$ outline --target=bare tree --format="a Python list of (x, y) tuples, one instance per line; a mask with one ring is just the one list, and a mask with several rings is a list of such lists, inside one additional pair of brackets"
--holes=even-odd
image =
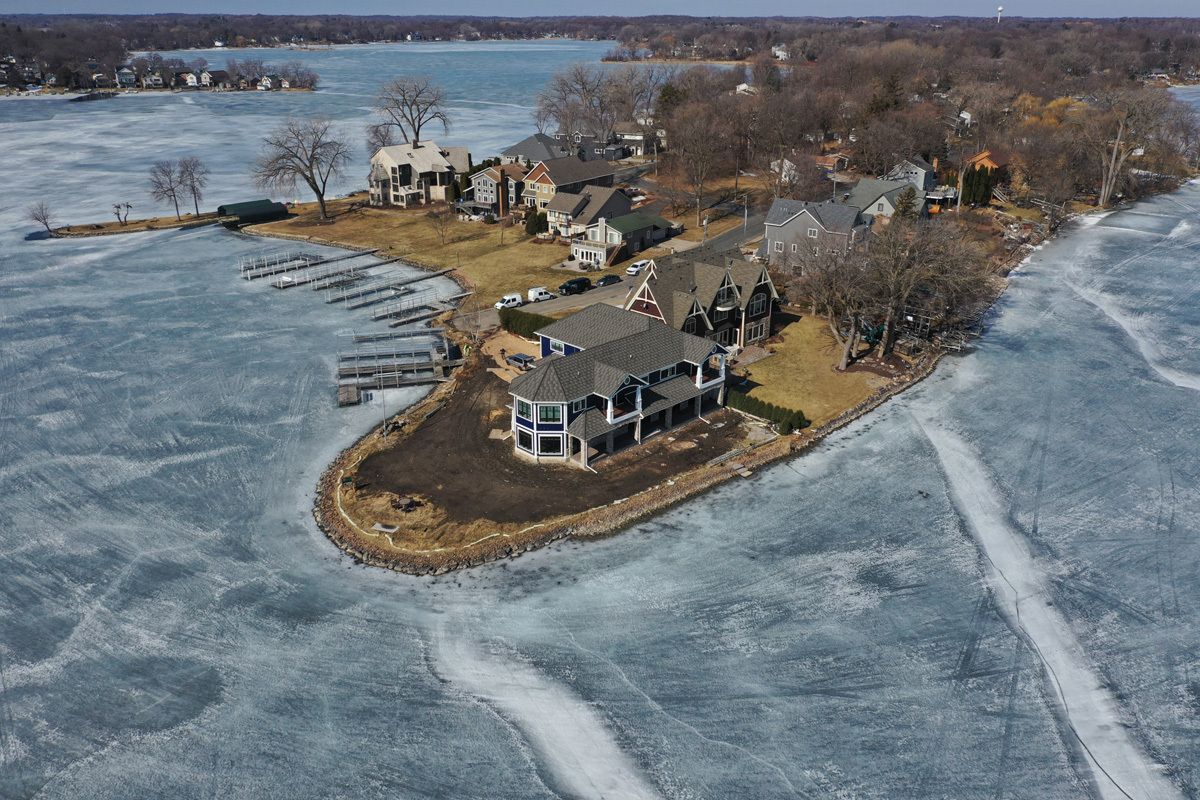
[(177, 219), (181, 219), (179, 207), (179, 200), (182, 189), (180, 172), (176, 162), (169, 160), (156, 161), (150, 172), (149, 184), (151, 197), (157, 202), (165, 203), (169, 202), (173, 203)]
[(430, 124), (441, 123), (444, 132), (449, 130), (450, 120), (445, 107), (446, 99), (442, 88), (426, 76), (399, 76), (381, 87), (376, 99), (375, 113), (382, 117), (384, 126), (397, 128), (404, 142), (420, 142), (421, 130)]
[(724, 123), (708, 105), (692, 104), (679, 110), (672, 118), (668, 133), (673, 163), (680, 171), (696, 203), (696, 226), (700, 227), (705, 188), (723, 161), (728, 155), (724, 132)]
[(320, 116), (308, 119), (287, 118), (263, 139), (263, 148), (250, 173), (257, 187), (268, 190), (293, 191), (298, 180), (302, 180), (315, 195), (319, 206), (321, 219), (327, 219), (325, 196), (329, 182), (341, 177), (350, 161), (351, 148), (347, 141), (339, 136), (333, 122), (327, 117)]
[(1121, 89), (1097, 93), (1095, 106), (1076, 117), (1076, 127), (1082, 143), (1098, 162), (1101, 169), (1101, 186), (1098, 201), (1102, 207), (1109, 204), (1121, 180), (1125, 177), (1127, 160), (1136, 152), (1142, 151), (1154, 138), (1167, 121), (1171, 107), (1171, 100), (1164, 92), (1146, 89), (1133, 90)]
[(47, 233), (52, 232), (52, 226), (54, 219), (54, 213), (52, 208), (44, 199), (30, 205), (26, 211), (26, 218), (45, 227)]
[(872, 296), (868, 280), (868, 266), (866, 252), (859, 248), (847, 250), (836, 247), (820, 249), (804, 247), (793, 258), (791, 264), (790, 288), (798, 300), (810, 306), (814, 314), (826, 318), (831, 337), (841, 351), (838, 369), (845, 370), (858, 355), (862, 339), (862, 320), (872, 307)]
[(196, 217), (200, 214), (198, 204), (203, 198), (204, 189), (207, 185), (210, 170), (199, 157), (189, 156), (179, 159), (178, 166), (181, 189), (181, 193), (191, 197), (193, 200)]
[[(603, 138), (607, 137), (622, 110), (635, 111), (635, 106), (640, 103), (643, 107), (654, 93), (644, 94), (641, 86), (633, 90), (629, 100), (623, 100), (617, 89), (617, 84), (605, 69), (595, 65), (581, 63), (570, 66), (554, 74), (546, 86), (536, 97), (537, 106), (534, 116), (540, 131), (553, 127), (568, 134), (579, 132)], [(638, 81), (631, 78), (628, 88), (637, 85)]]
[(380, 148), (391, 146), (395, 144), (395, 138), (392, 131), (393, 126), (389, 123), (372, 123), (365, 126), (366, 138), (366, 147), (369, 154), (374, 155)]
[(438, 236), (442, 246), (445, 246), (448, 235), (455, 222), (455, 215), (452, 209), (434, 209), (427, 212), (426, 217), (428, 219), (430, 226)]

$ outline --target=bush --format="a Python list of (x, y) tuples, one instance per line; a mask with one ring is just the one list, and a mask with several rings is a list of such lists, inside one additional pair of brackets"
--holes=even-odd
[(501, 327), (509, 333), (529, 339), (534, 337), (536, 331), (554, 322), (553, 318), (538, 314), (523, 311), (514, 308), (500, 309), (499, 316)]
[(809, 423), (801, 411), (784, 408), (758, 399), (742, 392), (732, 391), (727, 391), (726, 398), (726, 405), (740, 411), (776, 423), (781, 434), (789, 434), (795, 430), (802, 429)]
[(496, 217), (492, 214), (488, 214), (483, 217), (483, 222), (488, 225), (496, 224)]

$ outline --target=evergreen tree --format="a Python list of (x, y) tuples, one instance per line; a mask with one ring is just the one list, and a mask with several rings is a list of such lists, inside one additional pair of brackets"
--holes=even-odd
[(914, 187), (910, 186), (904, 189), (897, 197), (895, 211), (892, 217), (902, 219), (915, 216), (917, 203), (916, 191)]

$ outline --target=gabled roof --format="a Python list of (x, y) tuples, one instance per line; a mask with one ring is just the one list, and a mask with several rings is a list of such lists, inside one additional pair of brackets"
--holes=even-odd
[(520, 158), (532, 163), (565, 157), (570, 154), (566, 148), (552, 137), (541, 133), (536, 133), (507, 149), (500, 155), (511, 158)]
[(641, 315), (628, 313), (616, 307), (602, 303), (596, 303), (538, 330), (537, 334), (583, 349), (644, 331), (649, 327), (651, 320)]
[(515, 163), (489, 167), (479, 172), (472, 176), (472, 181), (479, 177), (487, 177), (493, 181), (499, 183), (506, 177), (510, 177), (518, 180), (526, 174), (527, 170), (522, 166)]
[(540, 162), (531, 172), (536, 171), (538, 166), (544, 169), (546, 177), (556, 186), (561, 186), (590, 181), (614, 174), (619, 169), (616, 165), (601, 159), (585, 161), (573, 156), (569, 156)]
[[(572, 216), (572, 223), (583, 225), (590, 225), (595, 222), (615, 197), (626, 202), (622, 203), (618, 200), (616, 206), (629, 209), (631, 204), (622, 192), (614, 188), (605, 187), (587, 186), (577, 194), (562, 192), (557, 192), (545, 208)], [(620, 213), (609, 207), (608, 213)]]
[[(856, 227), (861, 224), (860, 209), (855, 204), (834, 202), (814, 203), (783, 198), (774, 200), (765, 222), (766, 226), (780, 226), (790, 221), (806, 210), (829, 232), (848, 235)], [(905, 182), (905, 186), (911, 185)]]
[[(609, 398), (627, 383), (642, 383), (641, 376), (681, 362), (701, 364), (712, 354), (728, 352), (721, 345), (706, 339), (676, 330), (646, 316), (597, 303), (542, 329), (537, 333), (578, 346), (575, 342), (586, 341), (590, 344), (576, 354), (552, 356), (539, 362), (536, 368), (517, 377), (510, 384), (509, 393), (531, 402), (568, 402), (595, 394)], [(555, 334), (565, 330), (574, 341)]]
[(427, 140), (419, 143), (408, 143), (380, 148), (372, 157), (373, 162), (377, 159), (389, 160), (397, 164), (410, 164), (416, 174), (432, 172), (464, 171), (468, 169), (468, 147), (451, 147), (441, 148), (433, 142)]
[(965, 159), (964, 165), (972, 165), (982, 161), (987, 160), (994, 164), (999, 168), (1005, 166), (1010, 162), (1010, 155), (1004, 151), (987, 149), (975, 154)]
[(934, 170), (934, 167), (926, 161), (921, 156), (917, 155), (906, 159), (898, 164), (893, 169), (893, 171), (907, 163), (926, 172), (930, 172)]
[(765, 278), (773, 298), (778, 296), (764, 265), (748, 262), (740, 258), (723, 258), (720, 254), (692, 257), (690, 252), (674, 259), (656, 259), (653, 268), (646, 271), (641, 280), (629, 294), (625, 303), (625, 308), (634, 308), (643, 287), (648, 288), (666, 324), (678, 331), (692, 314), (697, 303), (703, 310), (709, 310), (716, 298), (717, 292), (724, 285), (727, 274), (737, 290), (737, 302), (740, 309), (745, 309), (756, 286)]
[(896, 199), (901, 192), (907, 189), (914, 189), (916, 196), (916, 201), (919, 209), (925, 201), (925, 192), (916, 188), (908, 181), (894, 181), (866, 178), (859, 181), (850, 192), (845, 201), (846, 205), (869, 211), (882, 197), (886, 197), (891, 205), (895, 206)]

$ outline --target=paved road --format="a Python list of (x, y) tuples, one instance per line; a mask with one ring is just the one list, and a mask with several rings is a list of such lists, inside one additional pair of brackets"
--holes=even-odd
[[(623, 281), (617, 284), (595, 288), (581, 294), (563, 297), (557, 296), (552, 300), (523, 305), (521, 309), (532, 313), (547, 314), (578, 309), (597, 303), (603, 302), (619, 306), (636, 279), (623, 276)], [(480, 312), (479, 323), (481, 330), (499, 326), (499, 315), (496, 309), (489, 307)], [(574, 277), (568, 273), (566, 277)]]

